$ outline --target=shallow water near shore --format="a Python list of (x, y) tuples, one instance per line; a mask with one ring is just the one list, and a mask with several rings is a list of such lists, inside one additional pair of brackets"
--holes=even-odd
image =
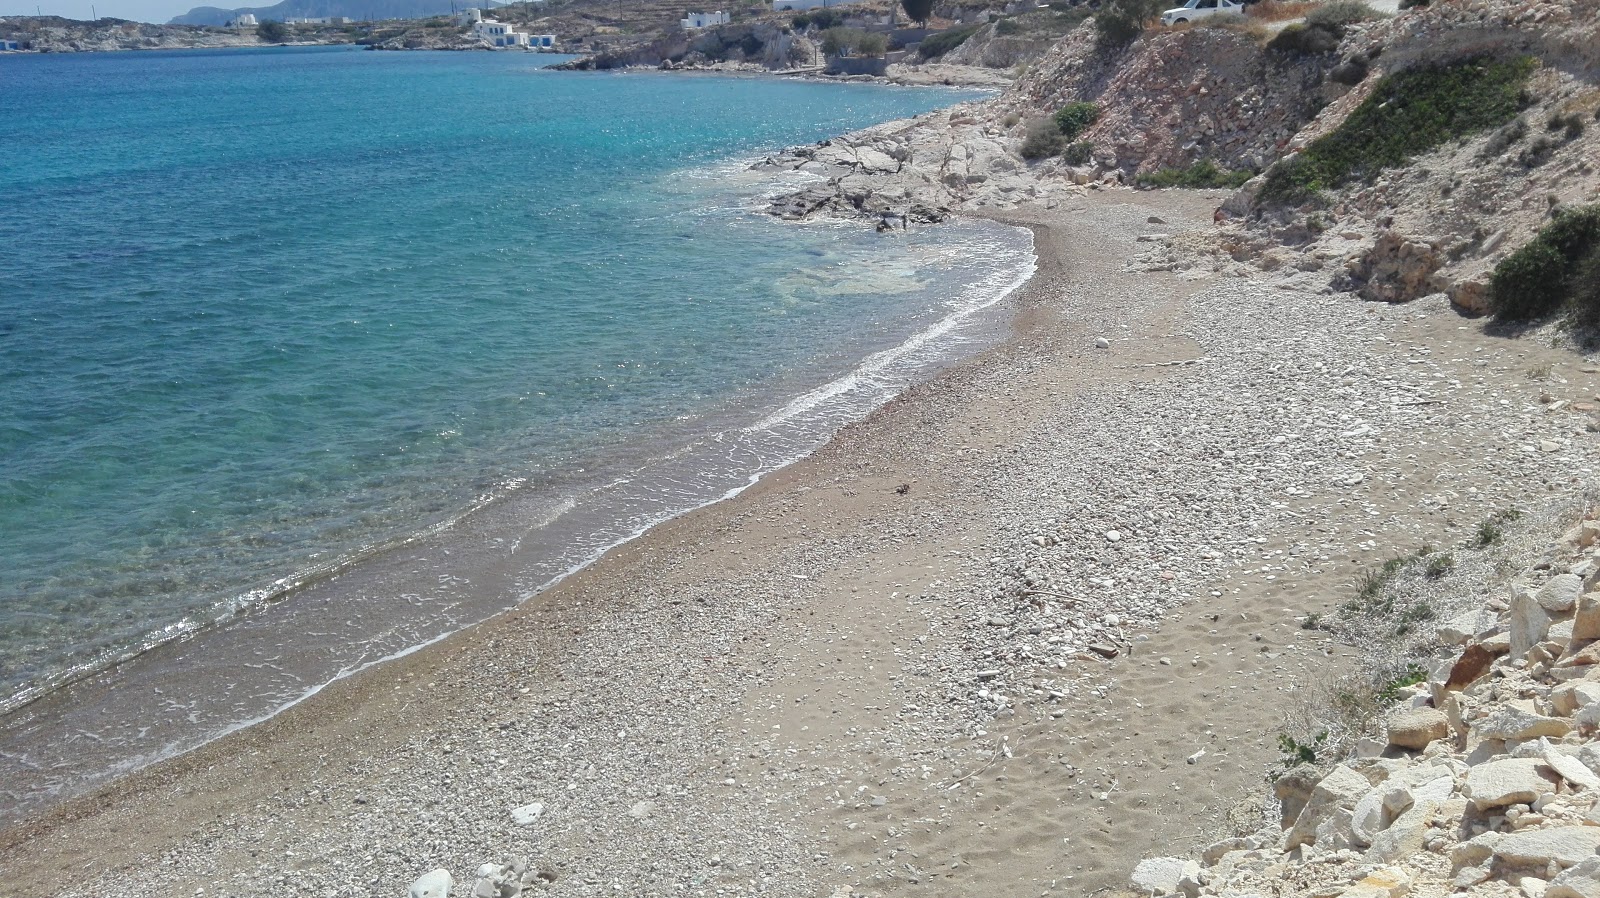
[(857, 225), (778, 223), (759, 213), (762, 196), (782, 185), (742, 172), (755, 155), (969, 98), (972, 92), (734, 79), (538, 72), (545, 58), (502, 54), (389, 54), (316, 49), (38, 57), (6, 60), (0, 115), (19, 124), (0, 163), (0, 242), (15, 253), (0, 274), (0, 565), (0, 809), (4, 821), (268, 715), (332, 680), (502, 611), (651, 524), (743, 488), (991, 333), (981, 313), (1027, 277), (1033, 262), (1027, 232), (977, 221), (881, 236)]

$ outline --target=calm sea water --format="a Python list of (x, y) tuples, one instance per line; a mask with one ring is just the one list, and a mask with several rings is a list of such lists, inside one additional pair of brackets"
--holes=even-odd
[(623, 537), (745, 485), (885, 399), (963, 340), (963, 317), (997, 300), (1032, 269), (1026, 233), (978, 222), (881, 237), (857, 225), (780, 223), (759, 213), (762, 196), (785, 185), (742, 171), (760, 153), (972, 98), (973, 93), (765, 80), (540, 72), (549, 57), (314, 49), (0, 58), (0, 712), (0, 819), (258, 717), (348, 672), (511, 606)]

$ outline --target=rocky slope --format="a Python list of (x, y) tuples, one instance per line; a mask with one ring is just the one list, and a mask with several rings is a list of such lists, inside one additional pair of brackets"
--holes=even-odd
[(1323, 772), (1299, 766), (1278, 778), (1274, 788), (1282, 819), (1255, 835), (1218, 841), (1196, 858), (1152, 858), (1138, 865), (1132, 885), (1144, 894), (1331, 896), (1375, 898), (1456, 893), (1534, 898), (1594, 898), (1600, 891), (1600, 643), (1600, 523), (1590, 518), (1576, 526), (1542, 558), (1513, 578), (1508, 590), (1438, 626), (1439, 642), (1452, 648), (1423, 681), (1400, 689), (1383, 725), (1384, 739), (1363, 741), (1352, 759)]
[(150, 49), (215, 48), (260, 46), (264, 43), (251, 31), (171, 25), (157, 25), (107, 18), (90, 22), (53, 17), (19, 17), (0, 18), (0, 38), (17, 41), (33, 52), (72, 52)]

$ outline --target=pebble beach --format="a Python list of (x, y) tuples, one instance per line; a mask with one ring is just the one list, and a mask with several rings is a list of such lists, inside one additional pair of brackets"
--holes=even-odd
[(1558, 499), (1592, 479), (1592, 413), (1600, 372), (1545, 341), (1499, 337), (1434, 297), (1399, 307), (1368, 303), (1289, 273), (1222, 275), (1173, 264), (1167, 238), (1209, 226), (1218, 193), (1091, 191), (1049, 210), (1022, 208), (1004, 220), (1033, 227), (1039, 270), (1017, 298), (1011, 339), (919, 386), (741, 495), (656, 527), (518, 609), (332, 686), (278, 716), (0, 832), (0, 879), (7, 894), (400, 896), (436, 868), (456, 881), (454, 894), (649, 895), (1085, 895), (1122, 886), (1140, 858), (1196, 847), (1261, 809), (1242, 805), (1274, 758), (1285, 709), (1355, 663), (1357, 652), (1301, 622), (1345, 600), (1356, 573), (1395, 554), (1462, 540), (1498, 510)]

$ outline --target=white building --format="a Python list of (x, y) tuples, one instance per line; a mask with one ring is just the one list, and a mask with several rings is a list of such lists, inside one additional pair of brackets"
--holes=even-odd
[(230, 24), (234, 27), (239, 28), (247, 28), (256, 27), (260, 22), (254, 14), (247, 13), (236, 17)]
[(680, 20), (681, 27), (686, 30), (701, 29), (730, 23), (730, 15), (723, 11), (716, 11), (707, 13), (693, 12), (687, 12), (686, 17)]

